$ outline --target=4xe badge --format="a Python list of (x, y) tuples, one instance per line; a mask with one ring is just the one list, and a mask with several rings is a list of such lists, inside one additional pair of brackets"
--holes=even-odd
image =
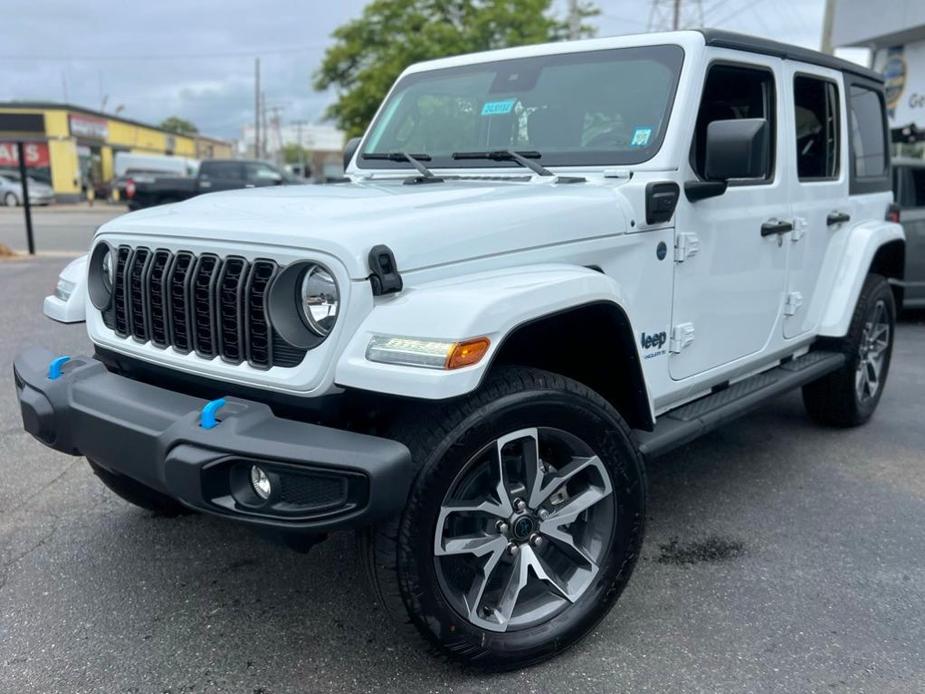
[(662, 331), (657, 333), (648, 334), (644, 332), (641, 335), (640, 343), (643, 350), (647, 352), (644, 356), (646, 360), (666, 353), (664, 347), (667, 341), (667, 332)]

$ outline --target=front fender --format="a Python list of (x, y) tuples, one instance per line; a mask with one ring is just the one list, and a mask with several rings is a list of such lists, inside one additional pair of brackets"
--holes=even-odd
[(56, 321), (64, 323), (77, 323), (86, 321), (87, 284), (87, 255), (83, 255), (70, 262), (61, 272), (58, 279), (59, 285), (64, 281), (70, 288), (70, 295), (65, 299), (53, 294), (45, 297), (43, 305), (43, 313), (48, 317)]
[(836, 273), (832, 291), (823, 312), (819, 334), (828, 337), (841, 337), (847, 334), (853, 313), (864, 282), (875, 256), (880, 248), (891, 242), (905, 240), (904, 232), (900, 224), (883, 221), (873, 221), (860, 224), (852, 228), (844, 242), (844, 250)]
[[(611, 277), (587, 268), (563, 264), (543, 264), (467, 275), (411, 287), (396, 296), (381, 298), (355, 334), (337, 364), (335, 382), (341, 386), (422, 399), (444, 399), (466, 394), (477, 388), (504, 338), (515, 328), (534, 319), (584, 304), (610, 301), (623, 308), (624, 295), (620, 285)], [(476, 337), (488, 337), (491, 342), (488, 354), (477, 364), (455, 370), (440, 370), (371, 362), (366, 359), (367, 345), (374, 334), (430, 339), (463, 340)]]

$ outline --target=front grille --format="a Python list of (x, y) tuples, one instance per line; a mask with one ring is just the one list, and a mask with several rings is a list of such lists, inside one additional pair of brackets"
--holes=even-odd
[(273, 330), (265, 309), (265, 295), (279, 268), (274, 261), (259, 259), (252, 262), (237, 256), (221, 257), (208, 253), (197, 256), (187, 251), (172, 252), (164, 249), (132, 248), (123, 244), (115, 251), (115, 274), (112, 303), (102, 314), (104, 323), (119, 336), (165, 348), (170, 347), (182, 353), (194, 352), (205, 360), (220, 357), (227, 362), (237, 364), (245, 362), (257, 368), (297, 366), (303, 359), (307, 351), (292, 347)]
[(281, 482), (280, 501), (303, 507), (323, 507), (340, 504), (346, 501), (347, 491), (346, 479), (341, 478), (316, 475), (303, 475), (281, 474), (280, 478)]

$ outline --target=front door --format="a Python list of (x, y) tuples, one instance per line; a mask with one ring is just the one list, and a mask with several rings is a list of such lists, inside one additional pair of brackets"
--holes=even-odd
[(708, 67), (692, 143), (688, 178), (703, 179), (706, 126), (714, 120), (767, 118), (772, 142), (766, 172), (761, 178), (731, 181), (724, 194), (690, 203), (682, 194), (677, 214), (675, 274), (672, 327), (670, 335), (670, 376), (677, 381), (747, 358), (764, 350), (775, 334), (783, 303), (789, 242), (787, 228), (790, 218), (785, 170), (791, 151), (782, 144), (780, 94), (781, 59), (752, 55), (747, 63), (715, 61)]
[(795, 154), (786, 176), (789, 183), (794, 229), (789, 236), (790, 254), (784, 312), (783, 336), (787, 338), (794, 338), (809, 332), (820, 322), (827, 292), (822, 288), (831, 287), (835, 278), (821, 275), (826, 253), (832, 240), (849, 232), (853, 222), (845, 205), (848, 197), (847, 149), (844, 97), (839, 72), (818, 67), (789, 62), (786, 67), (785, 82), (787, 108), (793, 115), (787, 119), (795, 124), (784, 144)]

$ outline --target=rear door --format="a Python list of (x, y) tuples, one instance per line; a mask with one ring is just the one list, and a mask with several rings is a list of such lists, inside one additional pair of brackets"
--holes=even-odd
[[(787, 254), (790, 244), (786, 237), (790, 216), (786, 173), (791, 151), (780, 103), (782, 61), (774, 57), (717, 50), (717, 59), (708, 66), (691, 147), (689, 178), (703, 179), (706, 126), (716, 120), (767, 118), (771, 134), (771, 149), (766, 172), (759, 178), (730, 181), (727, 190), (720, 196), (692, 202), (682, 195), (677, 210), (675, 274), (669, 368), (672, 379), (679, 380), (755, 356), (760, 356), (774, 337), (780, 336), (775, 330), (779, 320), (786, 279)], [(767, 233), (772, 228), (781, 229), (780, 233)]]
[(792, 207), (794, 230), (789, 234), (790, 256), (784, 310), (783, 334), (787, 338), (794, 338), (811, 331), (820, 319), (831, 278), (822, 277), (821, 272), (826, 253), (833, 238), (847, 233), (852, 222), (848, 202), (847, 143), (844, 135), (847, 131), (845, 96), (840, 72), (789, 61), (785, 63), (788, 119), (795, 124), (785, 145), (794, 153), (786, 178)]

